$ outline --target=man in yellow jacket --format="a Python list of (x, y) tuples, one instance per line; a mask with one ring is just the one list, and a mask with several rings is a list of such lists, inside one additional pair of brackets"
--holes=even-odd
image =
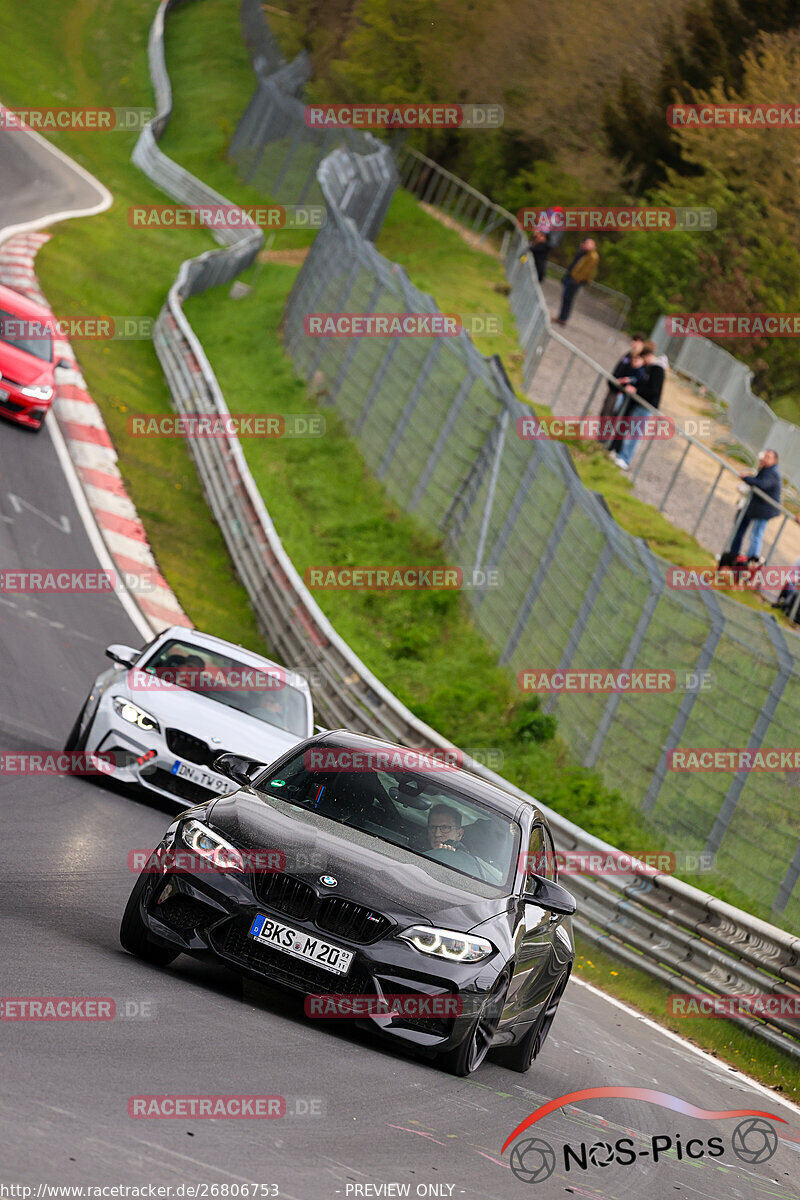
[(578, 289), (595, 278), (599, 262), (599, 255), (596, 249), (596, 244), (592, 238), (586, 238), (580, 245), (578, 252), (569, 267), (564, 277), (561, 308), (556, 324), (563, 325), (567, 324)]

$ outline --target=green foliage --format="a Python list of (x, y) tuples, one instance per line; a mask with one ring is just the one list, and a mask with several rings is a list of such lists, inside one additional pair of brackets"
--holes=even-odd
[(545, 714), (540, 711), (541, 705), (539, 696), (529, 696), (514, 707), (509, 724), (513, 736), (521, 742), (546, 742), (555, 736), (556, 728), (556, 718), (551, 714)]
[(511, 180), (505, 189), (502, 198), (502, 204), (514, 213), (524, 206), (547, 207), (554, 205), (568, 206), (602, 202), (595, 193), (591, 193), (582, 181), (555, 162), (537, 161), (533, 165), (522, 170)]

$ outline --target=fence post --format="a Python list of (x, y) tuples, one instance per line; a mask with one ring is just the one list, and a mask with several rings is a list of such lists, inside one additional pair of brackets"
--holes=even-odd
[(691, 533), (691, 537), (696, 534), (709, 507), (718, 483), (724, 472), (725, 468), (724, 464), (721, 464), (714, 482), (707, 495)]
[(489, 523), (493, 508), (499, 468), (505, 446), (506, 435), (510, 417), (509, 409), (505, 408), (502, 413), (497, 438), (484, 508), (474, 562), (474, 575), (479, 570), (484, 550)]
[[(652, 813), (661, 790), (666, 773), (669, 753), (677, 747), (685, 730), (698, 695), (698, 691), (687, 691), (680, 705), (642, 802), (641, 809), (647, 815)], [(698, 594), (707, 607), (710, 620), (709, 630), (695, 666), (695, 671), (699, 674), (709, 669), (724, 629), (725, 623), (719, 600), (713, 592), (700, 590)]]
[[(778, 704), (792, 673), (793, 659), (776, 619), (769, 614), (761, 613), (778, 660), (778, 667), (767, 697), (755, 723), (747, 745), (748, 750), (756, 751), (761, 748), (777, 709)], [(721, 806), (705, 846), (705, 853), (712, 856), (716, 855), (732, 819), (749, 774), (746, 770), (736, 772)]]
[[(527, 463), (511, 504), (498, 534), (486, 563), (487, 570), (497, 565), (510, 538), (522, 507), (544, 457), (543, 448), (534, 443)], [(476, 591), (473, 600), (473, 606), (477, 607), (482, 601), (485, 595), (484, 591)]]
[(469, 371), (464, 377), (457, 393), (454, 398), (421, 474), (415, 487), (408, 505), (408, 511), (415, 510), (426, 492), (434, 471), (454, 430), (459, 415), (477, 378)]
[(691, 443), (687, 437), (685, 447), (665, 492), (659, 504), (659, 512), (663, 512), (664, 508), (682, 468), (691, 447)]
[[(588, 620), (595, 602), (600, 593), (606, 575), (614, 557), (614, 551), (610, 539), (605, 539), (595, 569), (586, 589), (578, 616), (573, 625), (566, 645), (558, 665), (559, 671), (565, 671), (570, 667), (579, 644), (588, 624)], [(542, 706), (542, 712), (549, 713), (555, 709), (560, 695), (553, 691), (546, 698)]]
[[(343, 382), (352, 365), (353, 360), (361, 344), (361, 338), (353, 337), (344, 355), (334, 382), (331, 386), (328, 403), (334, 403)], [(366, 311), (370, 313), (374, 312), (378, 301), (384, 289), (383, 281), (378, 278), (377, 283), (372, 292), (367, 303)]]
[(777, 913), (782, 914), (785, 910), (800, 876), (800, 841), (771, 907)]
[(575, 488), (567, 482), (567, 490), (560, 511), (549, 536), (544, 550), (532, 579), (528, 587), (499, 660), (503, 666), (509, 662), (518, 645), (528, 621), (535, 602), (554, 558), (565, 528), (576, 503)]
[[(640, 542), (637, 547), (650, 575), (650, 592), (641, 610), (621, 665), (623, 669), (629, 670), (633, 668), (643, 645), (655, 611), (666, 586), (666, 580), (659, 567), (655, 557), (644, 542)], [(606, 739), (623, 697), (621, 692), (610, 694), (584, 761), (585, 767), (594, 767), (599, 760)]]
[(412, 391), (405, 405), (390, 439), (389, 444), (375, 473), (378, 480), (384, 479), (405, 433), (408, 424), (422, 396), (425, 385), (429, 376), (442, 349), (442, 338), (437, 338), (432, 343), (415, 381)]

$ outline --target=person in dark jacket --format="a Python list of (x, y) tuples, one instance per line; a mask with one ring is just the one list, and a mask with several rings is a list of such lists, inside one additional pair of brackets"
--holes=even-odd
[(753, 492), (735, 528), (731, 544), (726, 554), (726, 559), (734, 562), (739, 555), (748, 527), (752, 525), (750, 536), (748, 560), (754, 561), (759, 559), (768, 522), (779, 515), (779, 509), (775, 506), (781, 502), (781, 479), (778, 467), (778, 453), (771, 449), (767, 449), (759, 456), (759, 468), (755, 475), (741, 474), (741, 480), (752, 488), (757, 488), (777, 504), (774, 505), (768, 500)]
[[(639, 398), (646, 401), (655, 409), (659, 409), (668, 362), (666, 355), (658, 355), (654, 342), (646, 342), (643, 347), (642, 355), (646, 372), (635, 388), (636, 395), (631, 395), (632, 402), (625, 413), (628, 419), (645, 418), (651, 410), (639, 402)], [(639, 440), (638, 436), (624, 439), (617, 454), (616, 448), (619, 442), (611, 443), (611, 457), (620, 468), (627, 471)], [(632, 385), (626, 385), (626, 391), (630, 392)]]
[(552, 250), (558, 247), (564, 235), (563, 222), (563, 209), (558, 206), (546, 211), (530, 239), (529, 248), (533, 258), (539, 284), (543, 283), (546, 276), (548, 258)]
[(556, 324), (565, 325), (569, 318), (575, 298), (579, 289), (594, 280), (599, 262), (599, 257), (594, 240), (586, 237), (581, 243), (578, 252), (571, 263), (564, 277), (562, 287), (562, 301), (559, 315), (555, 320)]
[(618, 382), (618, 386), (609, 383), (606, 396), (601, 407), (600, 415), (604, 417), (612, 415), (621, 407), (619, 399), (624, 387), (624, 383), (631, 380), (631, 359), (641, 356), (645, 339), (643, 334), (636, 332), (631, 337), (631, 344), (629, 350), (618, 360), (611, 373)]

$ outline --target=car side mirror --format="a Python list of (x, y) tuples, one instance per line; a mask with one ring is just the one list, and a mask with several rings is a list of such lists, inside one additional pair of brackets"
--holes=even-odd
[(128, 667), (132, 667), (139, 656), (141, 652), (131, 647), (119, 644), (113, 644), (105, 649), (105, 655), (110, 659), (116, 663)]
[(214, 770), (242, 786), (250, 786), (252, 782), (252, 775), (263, 769), (268, 764), (231, 753), (223, 753), (215, 758), (213, 765)]
[(526, 901), (552, 913), (569, 916), (575, 912), (577, 907), (576, 900), (570, 892), (558, 883), (548, 880), (541, 876), (531, 873), (528, 877), (535, 881), (535, 889), (532, 894), (528, 894), (524, 897)]

